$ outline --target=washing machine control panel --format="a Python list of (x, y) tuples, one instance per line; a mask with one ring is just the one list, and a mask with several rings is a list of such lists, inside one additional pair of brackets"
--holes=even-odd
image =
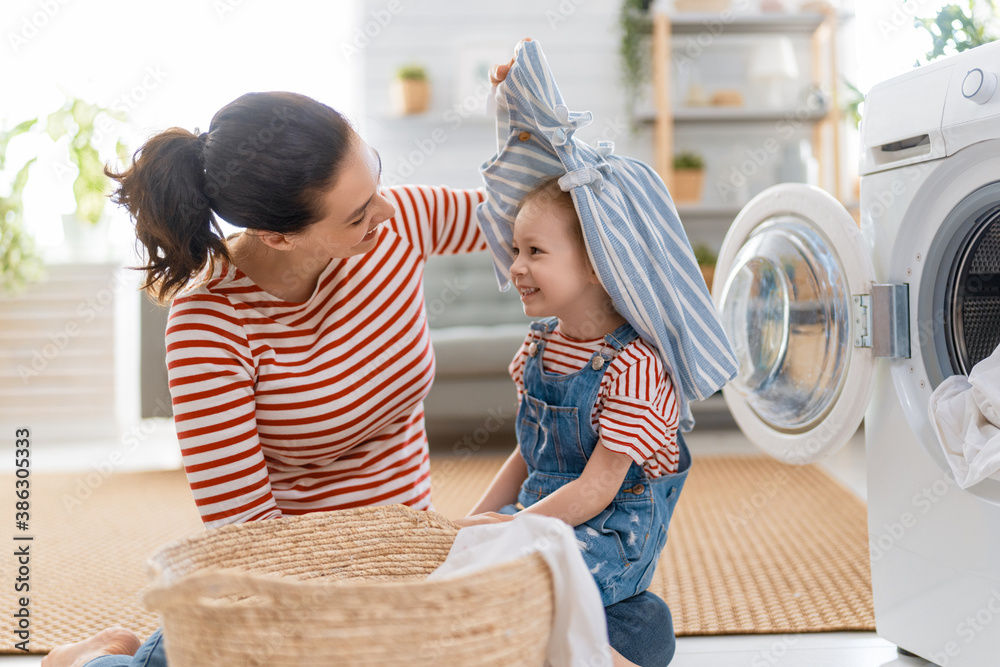
[(965, 76), (962, 86), (962, 93), (965, 98), (975, 103), (980, 105), (984, 104), (990, 100), (995, 92), (997, 87), (997, 76), (993, 73), (977, 67), (969, 70)]

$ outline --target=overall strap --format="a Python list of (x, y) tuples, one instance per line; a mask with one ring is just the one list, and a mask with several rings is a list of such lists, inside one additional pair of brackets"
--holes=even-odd
[(558, 323), (558, 318), (554, 317), (550, 317), (541, 320), (533, 321), (530, 326), (531, 339), (528, 345), (528, 353), (525, 363), (523, 380), (526, 387), (528, 382), (529, 376), (533, 377), (536, 373), (540, 373), (542, 353), (548, 334), (555, 330)]
[(554, 317), (550, 317), (531, 322), (530, 327), (533, 333), (538, 332), (540, 336), (554, 331), (558, 323), (558, 318)]
[(605, 336), (605, 343), (611, 346), (618, 353), (634, 340), (639, 337), (637, 333), (630, 323), (626, 322), (613, 332)]

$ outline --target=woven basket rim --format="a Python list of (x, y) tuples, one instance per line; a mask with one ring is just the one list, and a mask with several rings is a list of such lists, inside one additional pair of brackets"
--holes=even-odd
[[(253, 571), (234, 566), (209, 565), (189, 573), (177, 573), (173, 559), (187, 550), (196, 550), (235, 532), (273, 536), (300, 529), (363, 526), (376, 533), (379, 519), (395, 520), (394, 526), (411, 524), (442, 533), (457, 535), (459, 526), (439, 513), (414, 509), (403, 505), (382, 505), (304, 514), (256, 522), (226, 525), (167, 543), (147, 560), (150, 582), (143, 594), (143, 600), (148, 609), (161, 611), (182, 599), (186, 605), (219, 606), (212, 596), (223, 597), (230, 595), (293, 596), (327, 595), (334, 590), (350, 588), (352, 592), (362, 593), (369, 591), (411, 593), (425, 587), (461, 589), (473, 585), (484, 570), (469, 572), (428, 581), (426, 576), (415, 576), (411, 579), (380, 579), (349, 576), (335, 579), (311, 578), (303, 579), (276, 571)], [(524, 555), (513, 555), (509, 560), (493, 565), (488, 569), (514, 575), (524, 567), (549, 567), (540, 553), (531, 553)], [(332, 532), (319, 531), (297, 534), (295, 538), (299, 546), (315, 542), (329, 543)]]
[(428, 525), (438, 524), (437, 528), (457, 533), (460, 527), (445, 516), (433, 511), (417, 510), (402, 504), (366, 506), (339, 510), (312, 512), (299, 515), (284, 516), (261, 521), (229, 524), (205, 530), (192, 535), (167, 542), (146, 560), (149, 577), (156, 583), (168, 566), (167, 558), (178, 550), (195, 546), (202, 543), (215, 541), (232, 532), (255, 533), (272, 533), (310, 524), (342, 526), (346, 528), (356, 524), (371, 525), (371, 521), (365, 518), (372, 515), (387, 514), (401, 518), (415, 519)]
[[(222, 595), (242, 593), (252, 590), (254, 594), (287, 596), (292, 595), (310, 596), (315, 593), (329, 594), (333, 590), (350, 588), (353, 593), (364, 594), (369, 591), (390, 592), (418, 592), (423, 588), (448, 588), (459, 589), (474, 585), (485, 570), (472, 571), (431, 580), (416, 577), (408, 580), (389, 580), (344, 578), (332, 580), (300, 580), (273, 573), (250, 573), (234, 568), (207, 568), (196, 573), (184, 576), (170, 584), (149, 586), (143, 593), (143, 600), (148, 609), (160, 611), (174, 600), (182, 600), (186, 606), (217, 607), (218, 603), (206, 604), (199, 601), (206, 596), (191, 596), (192, 592), (204, 591), (207, 587), (232, 588), (231, 592)], [(504, 574), (508, 569), (512, 575), (523, 571), (528, 567), (549, 567), (541, 553), (534, 552), (492, 565), (487, 569), (494, 574)]]

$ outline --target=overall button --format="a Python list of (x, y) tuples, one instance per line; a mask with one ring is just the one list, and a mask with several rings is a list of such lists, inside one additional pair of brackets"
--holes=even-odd
[(631, 493), (636, 495), (640, 495), (644, 492), (645, 488), (643, 484), (637, 484), (632, 487), (624, 490), (624, 492)]

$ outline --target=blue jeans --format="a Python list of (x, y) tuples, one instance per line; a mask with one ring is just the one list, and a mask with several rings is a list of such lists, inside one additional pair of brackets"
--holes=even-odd
[(670, 663), (675, 652), (676, 642), (669, 608), (663, 600), (648, 591), (636, 595), (611, 605), (605, 608), (610, 645), (624, 657), (641, 667), (664, 667)]
[[(639, 594), (606, 607), (607, 624), (610, 643), (619, 653), (632, 662), (643, 667), (664, 667), (670, 663), (675, 651), (675, 640), (670, 610), (663, 600), (648, 591)], [(102, 656), (87, 663), (86, 667), (167, 667), (161, 628), (142, 644), (135, 656)]]
[(134, 656), (114, 655), (100, 657), (86, 663), (86, 667), (166, 667), (167, 663), (165, 656), (162, 633), (162, 629), (158, 629), (144, 642)]

